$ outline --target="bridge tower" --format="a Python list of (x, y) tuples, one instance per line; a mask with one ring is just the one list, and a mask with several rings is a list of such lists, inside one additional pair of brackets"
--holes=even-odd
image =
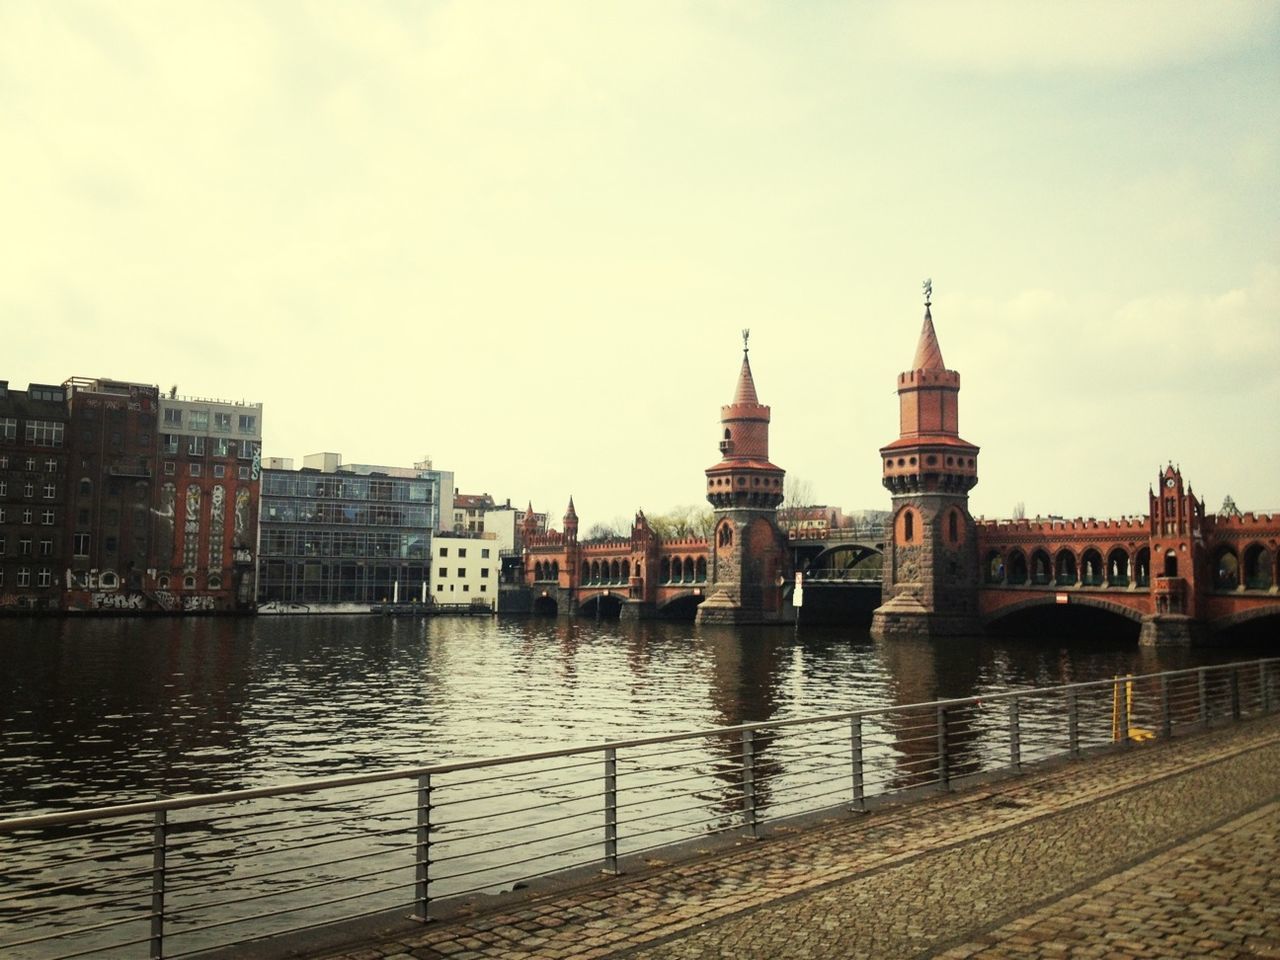
[(732, 402), (721, 409), (720, 462), (706, 469), (707, 498), (713, 507), (715, 523), (709, 546), (708, 595), (698, 608), (698, 623), (760, 623), (782, 618), (782, 587), (786, 570), (786, 540), (776, 523), (776, 509), (783, 499), (784, 470), (769, 462), (768, 439), (770, 408), (758, 401), (748, 357), (749, 331), (743, 330), (743, 360)]
[(961, 439), (958, 432), (959, 373), (945, 367), (931, 316), (931, 284), (925, 282), (926, 309), (912, 369), (899, 375), (900, 437), (880, 449), (884, 485), (892, 494), (893, 530), (887, 533), (882, 605), (873, 613), (872, 636), (945, 636), (980, 632), (978, 613), (979, 567), (975, 526), (968, 509), (968, 492), (977, 484), (977, 446)]

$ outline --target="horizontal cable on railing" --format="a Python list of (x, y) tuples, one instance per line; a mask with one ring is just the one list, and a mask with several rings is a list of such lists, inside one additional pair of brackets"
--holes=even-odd
[[(512, 771), (504, 769), (491, 776), (481, 776), (464, 779), (441, 781), (433, 790), (447, 791), (498, 780), (507, 782), (535, 777), (541, 777), (548, 774), (594, 766), (602, 761), (603, 751), (600, 747), (585, 747), (567, 756), (580, 756), (584, 754), (599, 754), (588, 759), (551, 767), (541, 767), (526, 771)], [(524, 762), (521, 758), (513, 758), (502, 765)], [(566, 755), (557, 753), (557, 756)]]
[[(169, 906), (166, 910), (166, 919), (171, 922), (175, 918), (208, 911), (233, 904), (245, 903), (291, 895), (308, 890), (321, 888), (341, 883), (354, 882), (409, 869), (408, 865), (398, 864), (394, 867), (356, 874), (339, 876), (290, 887), (274, 888), (265, 892), (241, 895), (227, 899), (196, 902), (179, 906)], [(398, 849), (411, 849), (415, 845), (411, 844)]]
[[(797, 797), (791, 797), (784, 801), (785, 805), (799, 806), (813, 800), (839, 795), (849, 796), (848, 786), (846, 785), (842, 788), (833, 788), (815, 793), (809, 794), (802, 794)], [(773, 807), (784, 805), (776, 801), (765, 808), (766, 812)]]
[[(394, 910), (412, 908), (417, 902), (410, 900), (336, 918), (332, 918), (242, 938), (238, 943), (249, 943), (273, 937), (281, 937), (312, 930), (332, 925), (336, 920), (351, 921), (385, 914)], [(166, 937), (166, 960), (179, 960), (184, 957), (188, 957), (207, 952), (209, 948), (204, 946), (180, 953), (171, 953), (168, 948), (170, 940), (181, 938), (185, 933), (179, 932)], [(132, 943), (148, 942), (147, 938)]]
[[(75, 952), (62, 954), (47, 958), (47, 960), (72, 960), (76, 958), (90, 956), (94, 954), (100, 954), (109, 950), (117, 950), (124, 947), (134, 946), (150, 942), (150, 936), (123, 941), (103, 946), (90, 947)], [(69, 935), (73, 935), (77, 931), (72, 931)]]
[[(463, 818), (453, 818), (437, 822), (432, 829), (451, 830), (464, 824), (507, 818), (523, 810), (504, 810)], [(512, 826), (497, 828), (479, 833), (442, 834), (442, 838), (432, 841), (433, 843), (446, 842), (456, 842), (472, 837), (523, 829), (530, 824), (520, 823)], [(594, 804), (590, 810), (570, 812), (557, 817), (550, 817), (535, 822), (538, 824), (552, 823), (562, 820), (591, 815), (599, 812), (598, 803), (601, 797), (597, 794), (589, 798), (581, 798), (584, 802), (589, 799)], [(560, 806), (562, 802), (550, 806)]]
[[(482, 883), (460, 889), (451, 890), (444, 895), (455, 898), (462, 897), (475, 893), (490, 890), (496, 887), (510, 887), (514, 890), (518, 885), (547, 876), (546, 872), (542, 871), (507, 877), (502, 880)], [(597, 856), (572, 861), (558, 866), (556, 870), (569, 870), (601, 862), (602, 858)], [(435, 886), (434, 880), (431, 886)]]
[[(478, 819), (487, 816), (505, 816), (542, 809), (562, 806), (567, 804), (587, 802), (595, 798), (594, 793), (568, 797), (555, 797), (522, 807), (513, 807), (503, 808), (497, 811), (491, 811), (486, 815), (479, 815)], [(484, 797), (483, 802), (508, 799), (520, 794), (491, 794)], [(476, 819), (477, 817), (451, 818), (443, 822), (454, 823), (461, 823)], [(433, 795), (431, 807), (434, 811), (442, 809), (447, 805), (435, 804)], [(602, 777), (596, 777), (592, 782), (599, 782)]]
[(132, 916), (105, 921), (77, 927), (69, 931), (64, 930), (16, 941), (0, 944), (6, 948), (13, 948), (45, 942), (62, 937), (122, 926), (126, 924), (143, 922), (151, 919), (154, 915), (149, 908)]
[[(433, 855), (431, 862), (435, 864), (484, 856), (499, 852), (546, 843), (587, 832), (598, 833), (600, 829), (599, 823), (591, 824), (554, 834), (542, 835), (525, 840), (517, 840), (503, 844), (466, 850), (459, 853), (446, 855)], [(484, 835), (473, 835), (470, 839), (476, 839)], [(433, 842), (433, 846), (440, 847), (441, 843)]]
[(598, 840), (590, 843), (571, 846), (555, 851), (515, 860), (508, 860), (496, 865), (429, 878), (433, 884), (444, 882), (462, 877), (491, 872), (564, 855), (586, 849), (598, 849), (600, 845)]
[(149, 890), (138, 889), (126, 894), (117, 894), (107, 898), (85, 902), (76, 901), (70, 908), (64, 904), (60, 904), (35, 910), (23, 911), (22, 916), (23, 921), (27, 922), (35, 918), (53, 913), (62, 914), (72, 910), (79, 912), (84, 912), (93, 908), (128, 903), (139, 904), (144, 897), (149, 897)]
[(352, 835), (341, 835), (314, 842), (292, 846), (285, 850), (274, 848), (266, 850), (252, 850), (241, 852), (220, 854), (219, 863), (242, 860), (247, 858), (291, 854), (300, 850), (314, 849), (338, 843), (349, 843), (359, 840), (406, 833), (410, 828), (406, 825), (401, 826), (377, 831), (366, 831)]
[[(0, 904), (26, 899), (36, 896), (84, 886), (87, 880), (83, 878), (51, 884), (37, 889), (5, 894), (0, 897)], [(122, 873), (112, 872), (104, 874), (101, 879), (95, 878), (94, 883), (96, 887), (112, 886), (128, 880), (136, 880), (152, 877), (153, 869), (149, 867), (145, 869), (137, 869)], [(46, 864), (42, 869), (52, 869), (51, 865)], [(6, 880), (11, 876), (6, 873)]]
[[(419, 844), (413, 843), (400, 844), (380, 847), (364, 853), (317, 862), (308, 862), (278, 869), (251, 874), (234, 875), (221, 881), (221, 886), (238, 886), (250, 881), (278, 876), (303, 870), (308, 870), (366, 859), (377, 856), (383, 856), (390, 852), (415, 849)], [(194, 882), (189, 884), (168, 886), (165, 891), (170, 894), (180, 894), (193, 890), (206, 889), (209, 883)], [(399, 865), (387, 869), (400, 869)]]
[(249, 838), (267, 836), (291, 830), (301, 833), (323, 829), (338, 824), (359, 822), (385, 819), (389, 817), (403, 816), (413, 811), (413, 806), (393, 810), (320, 820), (279, 824), (261, 828), (252, 828), (232, 833), (228, 832), (213, 833), (203, 837), (179, 841), (170, 841), (167, 847), (169, 852), (179, 854), (183, 851), (191, 848), (234, 839), (239, 842)]

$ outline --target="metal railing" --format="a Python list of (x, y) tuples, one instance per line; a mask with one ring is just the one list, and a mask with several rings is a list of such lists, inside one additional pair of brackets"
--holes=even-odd
[(812, 583), (838, 582), (879, 583), (883, 582), (883, 568), (864, 570), (854, 568), (846, 569), (829, 569), (820, 568), (807, 570), (804, 575), (805, 584)]
[(1187, 670), (717, 729), (220, 793), (0, 820), (0, 954), (6, 958), (177, 957), (392, 911), (428, 919), (434, 899), (508, 890), (520, 882), (581, 866), (618, 873), (632, 856), (711, 833), (736, 832), (755, 838), (768, 822), (839, 806), (862, 811), (880, 798), (949, 789), (961, 778), (1019, 771), (1025, 764), (1158, 738), (1272, 711), (1280, 672), (1280, 658)]

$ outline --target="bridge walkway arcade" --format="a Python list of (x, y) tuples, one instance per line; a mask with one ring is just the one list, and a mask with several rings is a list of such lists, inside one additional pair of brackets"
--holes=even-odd
[(1042, 768), (1031, 774), (866, 814), (837, 814), (807, 825), (775, 828), (762, 838), (669, 861), (653, 860), (639, 872), (541, 896), (511, 897), (348, 952), (316, 954), (334, 960), (620, 957), (668, 960), (679, 958), (897, 957), (998, 958), (1195, 956), (1209, 958), (1280, 957), (1280, 903), (1273, 894), (1280, 881), (1280, 716), (1273, 714), (1239, 726)]

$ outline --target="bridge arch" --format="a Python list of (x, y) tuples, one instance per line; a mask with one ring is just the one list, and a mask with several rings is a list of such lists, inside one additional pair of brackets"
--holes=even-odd
[(1046, 585), (1051, 582), (1053, 569), (1052, 562), (1047, 551), (1042, 548), (1037, 548), (1033, 553), (1031, 558), (1030, 569), (1031, 583), (1038, 585)]
[(706, 597), (700, 592), (691, 591), (680, 593), (659, 604), (656, 610), (657, 616), (664, 619), (693, 621), (696, 615), (697, 607)]
[(1064, 548), (1059, 551), (1055, 560), (1055, 581), (1060, 586), (1066, 586), (1075, 585), (1078, 581), (1076, 556), (1071, 550)]
[(533, 605), (533, 614), (540, 616), (550, 616), (555, 617), (558, 613), (558, 604), (555, 598), (548, 595), (543, 595), (535, 598)]
[(578, 607), (578, 616), (584, 618), (619, 619), (622, 607), (623, 598), (618, 593), (598, 592), (580, 600)]
[(1081, 584), (1087, 586), (1100, 586), (1104, 581), (1104, 566), (1101, 552), (1095, 547), (1087, 547), (1081, 557)]
[[(848, 541), (834, 544), (821, 550), (808, 564), (809, 569), (828, 568), (849, 569), (872, 557), (884, 555), (881, 545), (855, 541)], [(843, 554), (851, 555), (850, 561), (838, 565), (830, 561)]]
[(1028, 578), (1028, 569), (1025, 555), (1020, 548), (1013, 548), (1009, 552), (1006, 562), (1006, 574), (1007, 582), (1012, 585), (1018, 585), (1026, 583)]
[(984, 581), (989, 584), (997, 584), (1003, 582), (1005, 577), (1005, 568), (1003, 556), (998, 549), (992, 549), (987, 552), (983, 565)]
[(1107, 562), (1107, 582), (1109, 586), (1127, 586), (1130, 581), (1130, 559), (1128, 551), (1122, 547), (1116, 547), (1109, 552)]
[(1208, 623), (1208, 632), (1214, 636), (1244, 628), (1252, 632), (1252, 628), (1263, 628), (1259, 633), (1259, 639), (1273, 641), (1276, 627), (1280, 627), (1280, 604), (1255, 607), (1220, 617)]
[(1274, 559), (1263, 544), (1255, 542), (1247, 545), (1243, 553), (1243, 575), (1246, 588), (1251, 589), (1268, 589), (1274, 584), (1273, 569)]
[(1229, 544), (1219, 544), (1213, 549), (1211, 573), (1214, 588), (1222, 590), (1233, 589), (1239, 585), (1241, 572), (1239, 558), (1234, 547)]
[(1072, 594), (1070, 604), (1064, 605), (1058, 604), (1054, 592), (1045, 591), (1028, 594), (1026, 598), (982, 616), (984, 627), (997, 630), (1015, 631), (1019, 622), (1029, 620), (1036, 623), (1035, 635), (1062, 632), (1069, 636), (1098, 629), (1104, 633), (1115, 632), (1136, 641), (1143, 617), (1141, 612), (1124, 604), (1114, 602), (1097, 595)]

